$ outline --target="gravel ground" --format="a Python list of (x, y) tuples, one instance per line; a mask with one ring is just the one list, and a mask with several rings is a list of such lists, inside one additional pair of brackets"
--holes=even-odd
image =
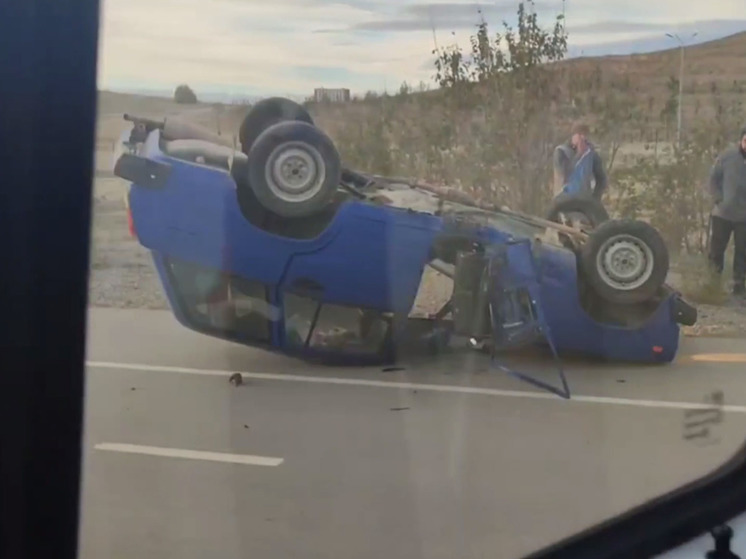
[(97, 178), (94, 199), (91, 260), (89, 282), (89, 302), (90, 306), (129, 308), (169, 308), (161, 287), (149, 252), (140, 245), (129, 235), (123, 198), (124, 190), (123, 182), (115, 178)]
[[(94, 210), (89, 301), (91, 306), (129, 308), (167, 309), (168, 304), (161, 287), (149, 252), (129, 236), (123, 199), (124, 183), (116, 178), (99, 174), (96, 180), (94, 196)], [(682, 328), (684, 335), (695, 336), (746, 337), (746, 305), (731, 302), (723, 306), (698, 305), (699, 319), (695, 326)], [(436, 312), (449, 297), (451, 285), (449, 278), (427, 268), (413, 309), (416, 314)], [(680, 283), (680, 274), (673, 274), (669, 281), (675, 286)]]
[(688, 336), (733, 337), (746, 337), (746, 306), (739, 302), (734, 302), (727, 306), (719, 306), (700, 304), (696, 305), (698, 309), (698, 323), (691, 327), (683, 327), (682, 332)]

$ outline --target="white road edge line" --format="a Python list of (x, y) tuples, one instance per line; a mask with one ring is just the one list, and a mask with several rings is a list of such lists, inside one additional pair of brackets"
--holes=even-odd
[[(264, 380), (369, 387), (395, 389), (406, 389), (448, 393), (545, 400), (552, 400), (559, 403), (580, 403), (601, 404), (650, 408), (689, 410), (696, 409), (711, 409), (714, 405), (706, 403), (636, 399), (583, 395), (573, 395), (569, 401), (547, 392), (518, 391), (465, 386), (416, 383), (333, 377), (321, 377), (275, 373), (266, 373), (201, 369), (182, 367), (94, 361), (87, 361), (86, 366), (101, 369), (167, 373), (206, 376), (228, 377), (239, 372), (245, 378)], [(738, 413), (746, 413), (746, 405), (724, 405), (718, 408), (725, 412)]]
[(259, 466), (275, 467), (280, 465), (284, 462), (283, 458), (256, 456), (192, 450), (118, 443), (102, 443), (94, 445), (94, 449), (102, 451), (137, 454), (163, 457), (188, 459)]

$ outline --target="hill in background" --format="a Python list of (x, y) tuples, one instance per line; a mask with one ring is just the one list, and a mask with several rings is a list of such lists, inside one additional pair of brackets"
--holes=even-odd
[[(725, 96), (740, 95), (739, 90), (746, 86), (746, 31), (720, 39), (690, 46), (685, 48), (684, 72), (684, 101), (682, 105), (686, 116), (691, 116), (697, 103), (704, 107), (712, 94), (713, 83)], [(653, 96), (658, 104), (669, 95), (669, 84), (672, 78), (678, 80), (680, 65), (681, 48), (675, 48), (657, 52), (631, 55), (568, 59), (561, 63), (579, 69), (586, 69), (599, 66), (606, 76), (629, 76), (633, 83), (644, 97)]]
[[(672, 48), (655, 52), (626, 55), (569, 58), (555, 64), (565, 74), (585, 78), (597, 72), (606, 86), (596, 93), (597, 97), (612, 93), (608, 89), (616, 89), (617, 95), (624, 95), (646, 114), (647, 125), (656, 129), (647, 138), (673, 139), (675, 122), (675, 107), (668, 109), (674, 114), (669, 116), (667, 124), (662, 122), (661, 114), (669, 103), (677, 101), (681, 48)], [(717, 110), (713, 93), (717, 92), (717, 104), (726, 106), (743, 99), (746, 88), (746, 31), (723, 38), (686, 47), (685, 51), (682, 108), (683, 123), (715, 117)], [(333, 131), (346, 121), (349, 113), (367, 109), (355, 108), (353, 102), (346, 104), (313, 104), (311, 110), (322, 126)], [(385, 96), (370, 93), (364, 96), (357, 96), (357, 100), (369, 108), (379, 103), (381, 97), (396, 98), (396, 93)], [(581, 109), (575, 112), (578, 117), (593, 120), (593, 111)], [(437, 95), (437, 88), (433, 87), (423, 94)]]

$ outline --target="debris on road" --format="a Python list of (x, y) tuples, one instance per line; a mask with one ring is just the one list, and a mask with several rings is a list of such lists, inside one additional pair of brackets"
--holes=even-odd
[(243, 384), (243, 379), (241, 374), (239, 373), (235, 373), (229, 377), (229, 382), (235, 386), (239, 386)]

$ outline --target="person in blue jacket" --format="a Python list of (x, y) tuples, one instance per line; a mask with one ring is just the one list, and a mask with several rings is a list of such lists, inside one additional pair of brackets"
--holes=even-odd
[(608, 185), (608, 180), (602, 159), (589, 139), (590, 131), (588, 126), (583, 122), (573, 125), (569, 141), (560, 145), (555, 148), (553, 160), (555, 181), (555, 194), (563, 193), (588, 195), (600, 200)]

